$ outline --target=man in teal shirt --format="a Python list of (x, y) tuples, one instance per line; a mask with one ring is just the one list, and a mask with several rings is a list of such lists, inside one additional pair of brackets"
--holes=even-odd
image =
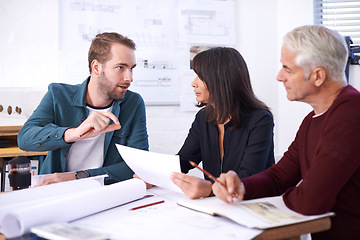
[(82, 84), (74, 85), (56, 83), (50, 84), (47, 92), (39, 105), (19, 132), (18, 139), (18, 144), (21, 149), (29, 151), (48, 151), (48, 154), (40, 168), (40, 174), (55, 173), (42, 180), (38, 185), (43, 185), (104, 174), (110, 175), (105, 180), (105, 185), (131, 178), (134, 174), (121, 157), (116, 148), (115, 143), (148, 151), (148, 137), (146, 127), (145, 104), (140, 94), (127, 90), (133, 80), (132, 75), (133, 69), (136, 65), (135, 54), (135, 44), (132, 40), (117, 33), (103, 33), (97, 35), (92, 42), (88, 56), (90, 75)]

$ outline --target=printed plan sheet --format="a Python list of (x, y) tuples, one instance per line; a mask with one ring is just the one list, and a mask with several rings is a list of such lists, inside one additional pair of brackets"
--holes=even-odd
[[(262, 232), (261, 230), (247, 228), (225, 218), (212, 216), (181, 207), (176, 202), (181, 199), (186, 200), (186, 196), (180, 193), (159, 187), (148, 189), (147, 194), (153, 194), (153, 197), (146, 198), (103, 212), (72, 222), (74, 224), (94, 230), (100, 233), (105, 233), (109, 235), (111, 239), (118, 239), (135, 240), (142, 239), (157, 240), (212, 239), (220, 239), (233, 240), (237, 239), (248, 240), (253, 238)], [(151, 206), (132, 211), (128, 209), (138, 206), (158, 201), (164, 199), (164, 203)]]

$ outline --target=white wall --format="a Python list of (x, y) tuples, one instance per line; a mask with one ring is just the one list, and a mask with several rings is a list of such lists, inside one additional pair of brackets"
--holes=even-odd
[[(304, 103), (294, 102), (287, 101), (286, 92), (282, 84), (278, 82), (278, 90), (277, 107), (278, 111), (276, 132), (277, 138), (276, 153), (281, 154), (285, 152), (292, 141), (302, 120), (312, 109), (310, 106)], [(313, 18), (313, 0), (278, 0), (277, 15), (277, 32), (278, 36), (277, 45), (277, 56), (278, 68), (280, 68), (280, 51), (282, 44), (282, 37), (294, 28), (301, 25), (312, 24)]]
[(278, 113), (277, 101), (278, 89), (276, 80), (276, 76), (278, 68), (278, 62), (276, 57), (278, 52), (277, 45), (277, 0), (252, 0), (254, 1), (239, 0), (238, 9), (238, 49), (243, 56), (247, 63), (250, 73), (253, 88), (258, 98), (268, 105), (273, 113), (275, 126), (274, 131), (275, 153), (279, 152), (277, 147), (278, 137), (277, 131), (279, 111)]
[(49, 82), (58, 81), (58, 30), (58, 5), (57, 0), (0, 0), (0, 30), (1, 34), (0, 41), (0, 87), (4, 87), (13, 86), (13, 82), (20, 83), (18, 87), (27, 87), (44, 88)]
[[(282, 37), (285, 33), (297, 26), (312, 23), (312, 0), (237, 0), (237, 16), (238, 40), (237, 47), (247, 62), (250, 72), (254, 90), (258, 97), (271, 108), (275, 119), (275, 153), (282, 154), (287, 148), (293, 139), (300, 123), (303, 118), (311, 109), (306, 104), (287, 101), (283, 85), (275, 80), (280, 66), (280, 52)], [(59, 81), (58, 56), (58, 0), (0, 0), (0, 30), (2, 34), (0, 41), (0, 89), (8, 86), (11, 81), (16, 81), (20, 78), (24, 79), (20, 87), (31, 87), (45, 91), (48, 83)], [(190, 126), (195, 116), (195, 112), (181, 112), (179, 106), (147, 106), (148, 131), (151, 151), (173, 154), (177, 153), (186, 137)], [(23, 99), (27, 106), (37, 106), (39, 99), (38, 93), (33, 99)], [(360, 69), (351, 68), (350, 73), (351, 77), (360, 76)], [(19, 39), (28, 39), (27, 44), (20, 44)], [(24, 111), (29, 115), (32, 111), (31, 107), (27, 107)], [(0, 99), (6, 97), (6, 93), (1, 92)]]

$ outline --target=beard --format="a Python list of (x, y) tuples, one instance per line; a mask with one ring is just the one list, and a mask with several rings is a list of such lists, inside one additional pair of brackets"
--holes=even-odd
[[(107, 99), (112, 100), (120, 100), (124, 98), (125, 94), (125, 92), (123, 92), (119, 91), (119, 87), (115, 84), (112, 83), (107, 77), (104, 71), (103, 70), (100, 74), (98, 84), (98, 91), (100, 91), (102, 95), (104, 95)], [(128, 86), (130, 85), (129, 83)]]

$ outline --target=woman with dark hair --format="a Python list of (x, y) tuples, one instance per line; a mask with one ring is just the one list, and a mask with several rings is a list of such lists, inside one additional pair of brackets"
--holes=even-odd
[(203, 168), (215, 177), (230, 170), (234, 171), (242, 178), (260, 172), (274, 164), (273, 139), (273, 129), (274, 125), (272, 115), (268, 107), (256, 97), (252, 89), (250, 78), (246, 63), (239, 52), (232, 48), (219, 47), (201, 52), (194, 57), (192, 67), (197, 75), (191, 84), (194, 90), (199, 107), (203, 107), (197, 114), (187, 137), (179, 153), (182, 173), (173, 173), (171, 177), (172, 181), (181, 188), (189, 198), (198, 198), (212, 195), (212, 181), (206, 174), (203, 179), (185, 174), (194, 167), (188, 161), (192, 161), (198, 164), (202, 162)]

